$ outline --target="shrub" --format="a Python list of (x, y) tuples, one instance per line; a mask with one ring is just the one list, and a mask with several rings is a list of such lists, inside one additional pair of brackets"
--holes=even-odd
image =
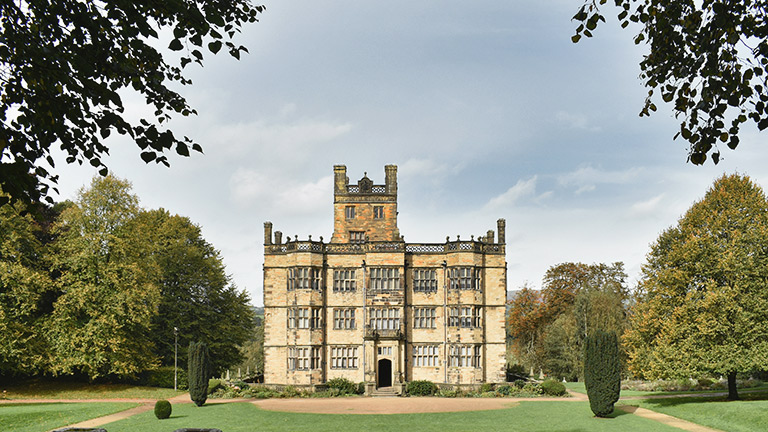
[(188, 351), (188, 359), (189, 391), (192, 401), (198, 406), (202, 406), (207, 399), (207, 394), (210, 372), (208, 350), (207, 345), (201, 342), (191, 342)]
[(355, 394), (357, 391), (357, 385), (353, 382), (343, 377), (339, 377), (327, 381), (326, 385), (333, 395), (340, 395)]
[(548, 379), (543, 381), (540, 386), (542, 391), (545, 395), (554, 396), (562, 396), (567, 393), (565, 385), (561, 382), (557, 380), (553, 379)]
[(282, 392), (279, 397), (284, 398), (302, 397), (304, 395), (303, 394), (300, 390), (293, 386), (288, 385)]
[(706, 378), (699, 378), (698, 381), (698, 387), (701, 389), (709, 389), (712, 385), (714, 382), (713, 380)]
[(517, 392), (516, 397), (536, 397), (541, 395), (542, 391), (541, 387), (538, 383), (532, 382), (528, 382)]
[(357, 394), (361, 395), (365, 393), (365, 382), (359, 382), (357, 385)]
[[(138, 384), (144, 386), (166, 388), (174, 388), (174, 366), (163, 366), (156, 369), (144, 371), (139, 375)], [(182, 368), (178, 368), (177, 375), (177, 388), (181, 390), (186, 390), (188, 380), (186, 371)]]
[(441, 397), (445, 397), (452, 398), (461, 397), (465, 396), (465, 393), (460, 389), (450, 390), (446, 390), (442, 389), (438, 391), (437, 395)]
[(263, 386), (253, 386), (248, 389), (247, 395), (251, 397), (262, 399), (279, 397), (280, 393), (267, 387)]
[(505, 396), (509, 396), (515, 392), (516, 388), (507, 384), (502, 384), (496, 388), (496, 392), (500, 395)]
[(514, 381), (514, 385), (519, 389), (521, 389), (526, 385), (526, 381), (521, 379), (518, 379)]
[(208, 384), (207, 390), (207, 394), (211, 394), (222, 386), (222, 381), (219, 379), (209, 379)]
[(479, 392), (482, 393), (493, 392), (494, 390), (494, 384), (492, 383), (483, 383), (480, 387)]
[(429, 396), (435, 394), (437, 391), (437, 386), (433, 382), (426, 380), (416, 380), (408, 383), (406, 388), (406, 392), (410, 395), (415, 396)]
[(584, 367), (586, 389), (590, 403), (590, 408), (597, 417), (606, 417), (614, 411), (614, 405), (619, 399), (621, 385), (618, 341), (615, 332), (598, 331), (586, 337), (585, 344)]
[(172, 407), (170, 402), (166, 400), (158, 400), (154, 407), (154, 412), (155, 416), (159, 419), (165, 419), (169, 418), (172, 412)]

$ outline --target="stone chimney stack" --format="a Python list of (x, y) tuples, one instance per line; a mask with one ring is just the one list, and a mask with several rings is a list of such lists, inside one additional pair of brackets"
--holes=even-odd
[(346, 165), (334, 165), (334, 190), (335, 195), (346, 194), (347, 192), (347, 186), (349, 182), (348, 178), (346, 174)]
[(271, 222), (267, 221), (268, 222), (264, 222), (264, 244), (265, 246), (273, 244), (272, 243), (272, 231), (273, 225)]
[(504, 244), (506, 243), (505, 238), (505, 231), (506, 223), (505, 219), (501, 218), (502, 219), (498, 219), (497, 223), (498, 235), (498, 243), (500, 244)]
[(495, 234), (493, 230), (488, 230), (485, 238), (487, 243), (493, 244), (494, 242), (494, 234)]
[(397, 195), (397, 165), (385, 165), (385, 176), (386, 194)]

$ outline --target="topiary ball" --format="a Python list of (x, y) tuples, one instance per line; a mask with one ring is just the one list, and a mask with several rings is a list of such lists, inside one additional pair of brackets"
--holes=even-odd
[(170, 402), (166, 400), (158, 400), (155, 405), (154, 410), (154, 415), (159, 419), (165, 419), (169, 418), (172, 412), (172, 407)]

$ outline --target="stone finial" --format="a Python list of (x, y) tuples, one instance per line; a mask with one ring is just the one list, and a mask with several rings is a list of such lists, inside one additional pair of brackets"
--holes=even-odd
[(273, 225), (271, 222), (267, 221), (268, 222), (264, 222), (264, 244), (265, 246), (273, 244), (272, 243), (272, 229)]
[(310, 235), (308, 235), (308, 241), (312, 241), (312, 236)]
[(498, 235), (498, 243), (501, 244), (505, 244), (505, 231), (506, 223), (505, 219), (501, 218), (502, 219), (498, 219), (497, 223)]
[(450, 240), (449, 236), (446, 236), (446, 243), (450, 242)]
[(320, 236), (319, 239), (319, 240), (322, 244), (323, 240), (323, 236)]

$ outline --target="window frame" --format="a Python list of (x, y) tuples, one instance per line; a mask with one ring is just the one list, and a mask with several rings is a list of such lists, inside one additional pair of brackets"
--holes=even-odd
[(400, 308), (380, 307), (370, 307), (368, 310), (368, 325), (371, 330), (400, 330)]
[(365, 243), (366, 239), (366, 236), (365, 231), (349, 231), (349, 239), (350, 243), (361, 244), (361, 243)]
[(402, 280), (400, 274), (400, 269), (397, 267), (374, 267), (369, 269), (369, 286), (371, 291), (397, 291), (401, 289), (402, 285)]
[(333, 308), (333, 330), (356, 330), (356, 321), (355, 317), (356, 313), (356, 308), (348, 308)]
[(481, 275), (482, 267), (472, 266), (458, 266), (448, 268), (449, 289), (454, 290), (475, 290), (482, 291), (482, 286)]
[(334, 292), (352, 292), (356, 291), (356, 269), (345, 268), (341, 269), (334, 269), (333, 272), (333, 288), (332, 288)]
[(436, 315), (437, 307), (413, 307), (413, 329), (436, 329)]
[(437, 292), (437, 270), (433, 268), (414, 268), (412, 271), (412, 287), (414, 292), (421, 292), (426, 293), (433, 292)]
[(287, 269), (286, 286), (287, 291), (302, 290), (312, 290), (319, 291), (323, 288), (322, 277), (322, 269), (318, 267), (313, 267), (301, 266), (299, 267), (290, 267)]
[(359, 361), (357, 346), (350, 346), (338, 345), (336, 346), (330, 346), (331, 354), (331, 364), (330, 369), (358, 369)]
[(412, 346), (412, 367), (439, 367), (439, 346), (436, 344), (421, 344)]

